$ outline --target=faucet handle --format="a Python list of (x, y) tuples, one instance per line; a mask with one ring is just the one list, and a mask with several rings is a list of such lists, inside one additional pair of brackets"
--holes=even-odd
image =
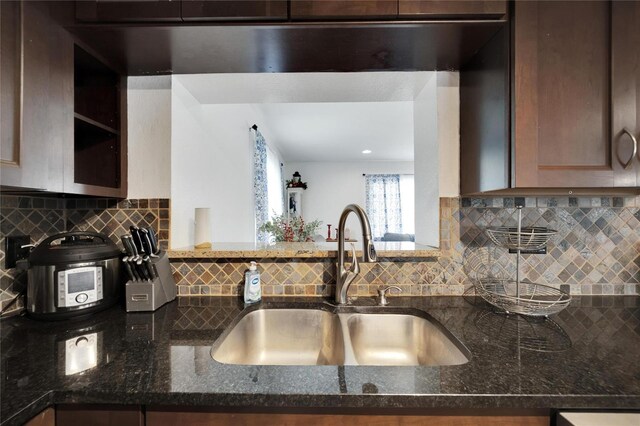
[(378, 289), (379, 303), (380, 306), (384, 306), (388, 305), (389, 301), (388, 303), (386, 295), (390, 290), (391, 289), (397, 289), (401, 294), (402, 290), (399, 286), (391, 285), (393, 286), (388, 286), (382, 289)]
[(351, 251), (352, 263), (350, 268), (349, 271), (355, 274), (359, 274), (360, 270), (359, 263), (357, 256), (356, 246), (352, 242), (351, 244)]

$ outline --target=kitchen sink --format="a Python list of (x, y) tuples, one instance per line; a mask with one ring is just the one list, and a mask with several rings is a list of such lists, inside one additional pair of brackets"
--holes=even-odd
[(344, 345), (339, 318), (330, 312), (313, 309), (261, 309), (249, 313), (240, 320), (213, 353), (213, 358), (221, 363), (255, 365), (339, 365), (344, 363)]
[(423, 312), (400, 308), (370, 308), (363, 312), (351, 307), (347, 309), (292, 309), (262, 308), (248, 311), (233, 323), (214, 344), (211, 353), (214, 360), (226, 364), (257, 365), (361, 365), (384, 366), (430, 366), (463, 364), (469, 361), (469, 351), (438, 322)]
[(396, 365), (400, 366), (431, 365), (453, 365), (467, 363), (468, 359), (454, 343), (455, 337), (448, 338), (438, 327), (428, 320), (414, 315), (398, 314), (352, 314), (345, 318), (355, 361), (359, 365)]

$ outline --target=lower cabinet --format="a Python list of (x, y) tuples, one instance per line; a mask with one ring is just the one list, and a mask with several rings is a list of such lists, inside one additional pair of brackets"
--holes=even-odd
[(30, 420), (26, 422), (24, 426), (56, 426), (55, 415), (55, 410), (53, 407), (49, 407), (34, 417)]
[(453, 416), (411, 415), (363, 415), (353, 414), (347, 415), (335, 414), (292, 414), (258, 413), (226, 413), (146, 411), (146, 426), (203, 426), (207, 425), (226, 426), (300, 425), (309, 426), (325, 426), (344, 425), (367, 426), (416, 426), (420, 425), (441, 426), (549, 426), (549, 416)]
[(89, 405), (57, 405), (55, 411), (55, 426), (84, 426), (88, 425), (97, 426), (144, 426), (145, 422), (142, 407), (138, 406), (121, 406)]
[(302, 425), (307, 426), (326, 426), (343, 425), (366, 426), (416, 426), (420, 425), (443, 426), (549, 426), (550, 416), (541, 414), (521, 415), (458, 415), (454, 413), (450, 415), (344, 414), (311, 413), (307, 414), (257, 413), (235, 413), (196, 411), (169, 411), (162, 409), (146, 409), (140, 406), (90, 405), (74, 405), (68, 404), (48, 408), (24, 424), (28, 426), (165, 426), (205, 426), (209, 425), (224, 426)]

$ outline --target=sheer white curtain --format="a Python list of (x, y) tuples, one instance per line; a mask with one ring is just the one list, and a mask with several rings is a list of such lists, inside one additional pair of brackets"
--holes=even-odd
[(366, 176), (365, 184), (366, 190), (366, 211), (370, 221), (372, 234), (375, 241), (379, 241), (383, 238), (385, 233), (403, 233), (402, 220), (402, 211), (400, 189), (400, 175), (396, 174), (372, 174)]

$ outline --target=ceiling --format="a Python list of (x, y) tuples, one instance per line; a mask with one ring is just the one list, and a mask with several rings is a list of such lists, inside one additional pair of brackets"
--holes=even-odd
[[(269, 132), (285, 161), (289, 162), (308, 161), (348, 162), (359, 161), (413, 161), (413, 101), (404, 101), (400, 102), (365, 102), (261, 104)], [(362, 150), (371, 150), (371, 154), (363, 155)]]
[[(239, 104), (251, 104), (257, 106), (262, 112), (272, 143), (277, 146), (284, 161), (338, 161), (342, 162), (365, 161), (413, 161), (413, 102), (436, 72), (376, 72), (372, 73), (284, 73), (262, 74), (203, 74), (174, 76), (202, 105)], [(362, 154), (362, 150), (372, 150), (369, 155)]]
[(289, 103), (350, 102), (380, 102), (413, 101), (436, 72), (364, 72), (362, 73), (273, 73), (251, 74), (244, 73), (234, 74), (198, 74), (173, 76), (202, 104)]

